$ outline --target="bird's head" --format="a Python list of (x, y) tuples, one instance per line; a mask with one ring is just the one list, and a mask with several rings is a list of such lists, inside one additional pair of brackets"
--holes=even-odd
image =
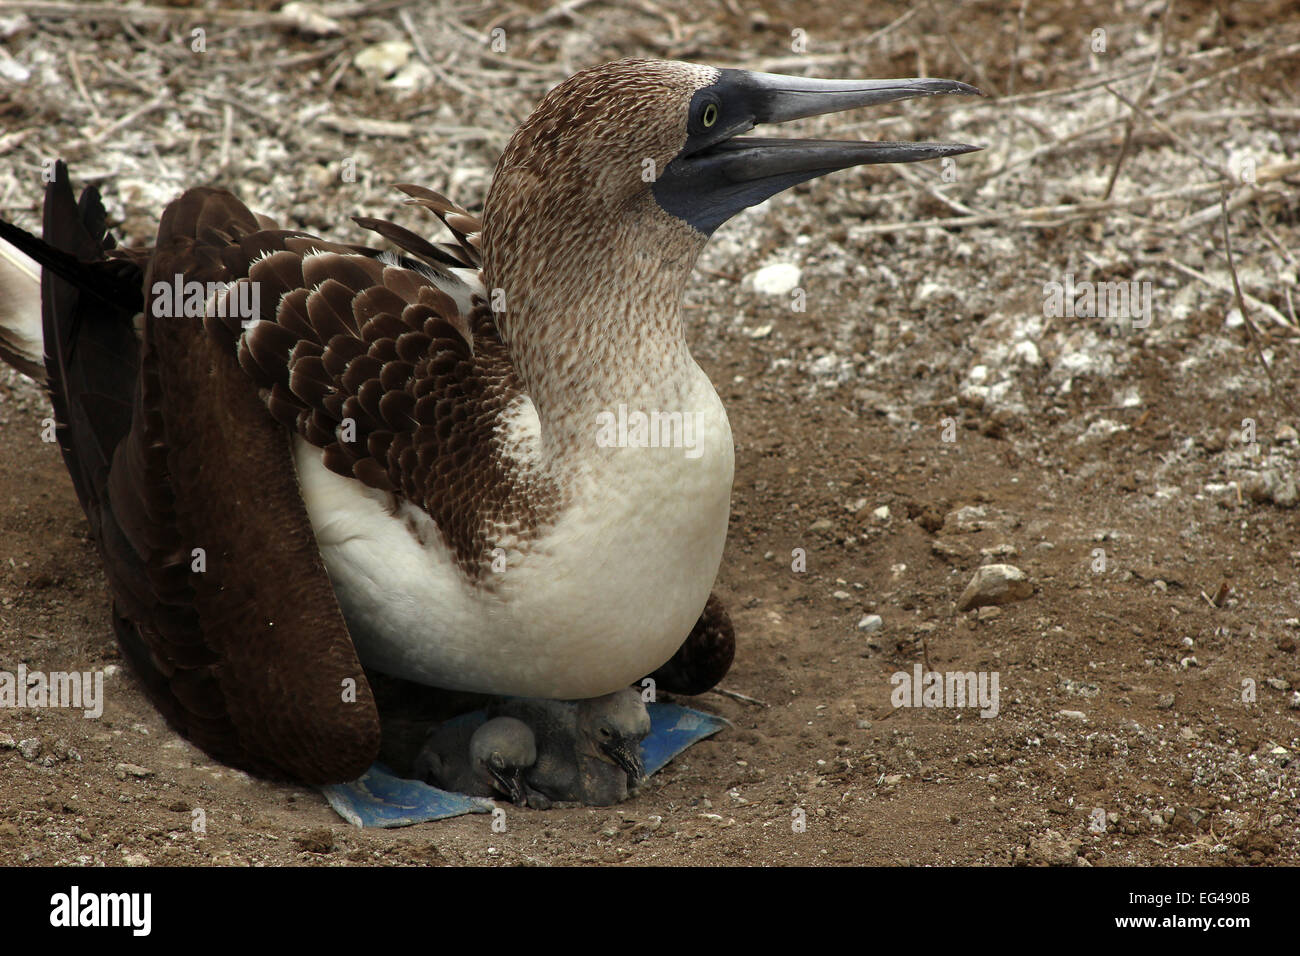
[(957, 155), (979, 147), (955, 143), (898, 143), (760, 138), (743, 135), (759, 126), (915, 97), (942, 94), (978, 94), (978, 90), (960, 82), (939, 79), (823, 80), (656, 60), (630, 59), (608, 63), (576, 74), (552, 90), (511, 139), (498, 164), (484, 214), (484, 249), (489, 275), (494, 274), (503, 254), (520, 255), (520, 242), (533, 246), (526, 253), (579, 267), (615, 254), (624, 234), (641, 237), (640, 249), (657, 256), (695, 255), (716, 228), (737, 213), (796, 184), (854, 165), (919, 161)]
[(537, 756), (534, 732), (525, 724), (515, 718), (499, 717), (485, 722), (472, 736), (470, 742), (470, 759), (475, 772), (480, 779), (518, 805), (524, 805), (527, 799), (524, 781), (525, 774), (536, 762)]
[(579, 711), (580, 729), (589, 745), (593, 756), (619, 767), (627, 774), (629, 786), (635, 787), (646, 774), (641, 751), (641, 742), (649, 734), (651, 727), (649, 714), (638, 689), (628, 688), (609, 695), (582, 702)]

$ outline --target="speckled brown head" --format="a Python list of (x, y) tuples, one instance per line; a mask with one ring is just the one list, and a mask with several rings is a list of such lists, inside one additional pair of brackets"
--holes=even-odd
[(498, 164), (484, 209), (482, 243), (485, 285), (504, 292), (505, 309), (497, 321), (535, 401), (545, 408), (549, 399), (538, 364), (555, 358), (554, 349), (530, 348), (520, 329), (560, 315), (574, 319), (574, 332), (611, 341), (625, 325), (612, 329), (605, 318), (630, 311), (625, 293), (641, 296), (642, 313), (671, 338), (673, 306), (707, 237), (657, 206), (650, 187), (688, 140), (689, 104), (697, 90), (716, 81), (721, 72), (709, 67), (654, 60), (623, 60), (577, 73), (550, 92), (512, 138)]
[(541, 202), (547, 211), (560, 208), (603, 213), (608, 216), (626, 215), (644, 198), (657, 170), (662, 170), (681, 150), (687, 139), (690, 102), (697, 90), (717, 81), (721, 71), (710, 67), (667, 61), (629, 59), (610, 63), (575, 74), (552, 90), (513, 136), (498, 163), (486, 206), (485, 220), (492, 221), (493, 231), (514, 234), (512, 228), (543, 210), (532, 203)]

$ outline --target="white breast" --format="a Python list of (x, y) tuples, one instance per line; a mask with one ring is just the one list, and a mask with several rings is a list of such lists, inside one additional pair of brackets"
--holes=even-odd
[[(571, 474), (572, 503), (540, 537), (505, 548), (505, 567), (487, 588), (476, 585), (460, 570), (425, 512), (405, 503), (394, 518), (385, 507), (387, 496), (325, 469), (316, 448), (296, 438), (295, 457), (303, 494), (323, 558), (362, 661), (382, 671), (438, 687), (498, 694), (573, 699), (607, 694), (633, 682), (668, 660), (691, 630), (712, 588), (725, 543), (734, 460), (730, 428), (723, 406), (702, 371), (687, 405), (700, 413), (694, 458), (682, 448), (604, 447)], [(415, 522), (424, 544), (408, 529), (408, 520)]]

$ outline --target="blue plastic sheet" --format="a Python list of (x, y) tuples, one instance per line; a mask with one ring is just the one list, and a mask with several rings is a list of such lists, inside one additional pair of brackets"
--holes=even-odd
[[(493, 800), (444, 791), (419, 781), (400, 778), (378, 762), (356, 781), (321, 788), (328, 802), (345, 820), (358, 827), (399, 827), (472, 813), (488, 813), (496, 806)], [(730, 725), (724, 718), (669, 703), (652, 703), (647, 706), (651, 719), (651, 732), (641, 744), (647, 776), (652, 775), (693, 744)], [(481, 711), (455, 718), (462, 721), (482, 718)]]

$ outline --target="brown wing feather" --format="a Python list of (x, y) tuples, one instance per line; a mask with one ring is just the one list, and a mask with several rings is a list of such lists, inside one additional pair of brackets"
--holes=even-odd
[[(285, 433), (254, 394), (231, 349), (193, 319), (153, 318), (146, 298), (146, 325), (130, 431), (115, 448), (104, 496), (106, 519), (100, 541), (114, 598), (114, 625), (121, 643), (159, 710), (183, 733), (214, 756), (253, 772), (315, 784), (355, 779), (371, 764), (380, 747), (377, 711), (323, 567), (297, 486)], [(230, 194), (201, 188), (186, 193), (164, 212), (155, 250), (144, 277), (145, 290), (178, 274), (202, 282), (234, 279), (228, 265), (239, 238), (260, 225)], [(207, 566), (195, 571), (196, 548)]]
[[(263, 387), (262, 397), (274, 416), (320, 449), (327, 468), (414, 504), (428, 513), (465, 573), (476, 577), (491, 563), (494, 525), (535, 526), (545, 517), (551, 499), (543, 488), (523, 488), (515, 472), (503, 462), (498, 431), (503, 410), (519, 394), (518, 381), (488, 309), (480, 304), (468, 317), (461, 315), (453, 299), (422, 271), (388, 264), (359, 253), (319, 252), (324, 246), (287, 242), (268, 232), (260, 260), (249, 267), (249, 280), (257, 280), (263, 271), (276, 278), (262, 288), (263, 322), (252, 325), (239, 341), (239, 364)], [(283, 257), (306, 254), (301, 261), (302, 290), (287, 288), (298, 274)], [(288, 329), (301, 339), (288, 349)]]
[(407, 203), (423, 206), (433, 212), (452, 234), (465, 264), (477, 268), (482, 264), (480, 247), (481, 229), (481, 220), (443, 195), (419, 185), (404, 183), (395, 186), (412, 198)]
[(444, 269), (448, 266), (461, 267), (475, 264), (467, 261), (466, 253), (459, 245), (450, 248), (446, 246), (433, 243), (400, 225), (372, 217), (352, 217), (356, 223), (379, 234), (407, 253), (437, 269)]

